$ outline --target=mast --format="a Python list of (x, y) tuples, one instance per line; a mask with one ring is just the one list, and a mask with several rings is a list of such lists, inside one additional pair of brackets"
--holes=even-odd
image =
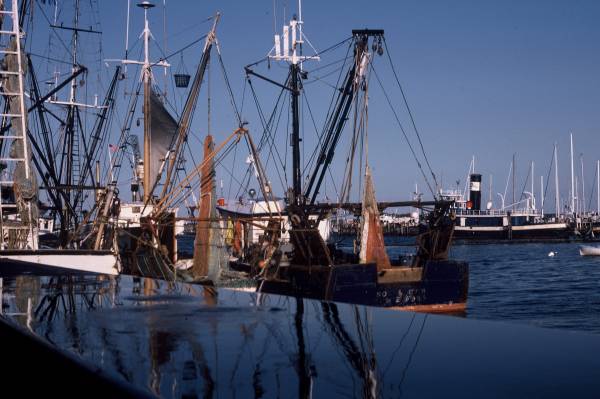
[[(144, 134), (143, 173), (143, 179), (142, 181), (144, 193), (143, 198), (145, 203), (148, 201), (152, 191), (152, 180), (157, 176), (151, 176), (149, 172), (151, 160), (151, 151), (152, 145), (150, 132), (151, 132), (150, 100), (152, 79), (152, 67), (161, 67), (165, 68), (171, 65), (163, 59), (153, 62), (150, 61), (149, 44), (152, 34), (149, 27), (148, 14), (148, 10), (156, 6), (149, 1), (145, 0), (137, 4), (137, 6), (144, 9), (144, 29), (141, 35), (144, 43), (144, 57), (143, 61), (133, 60), (128, 59), (128, 49), (126, 49), (126, 59), (107, 59), (106, 61), (112, 62), (116, 61), (126, 65), (131, 64), (140, 65), (142, 69), (143, 95), (144, 99), (143, 104), (143, 115), (144, 125), (143, 130)], [(128, 40), (126, 37), (126, 48), (128, 45)]]
[(544, 182), (543, 175), (541, 175), (540, 178), (540, 191), (541, 205), (540, 209), (541, 211), (541, 215), (543, 218), (544, 210), (543, 212), (544, 206)]
[(492, 199), (492, 182), (493, 176), (491, 173), (489, 176), (489, 189), (488, 202), (491, 204), (493, 200)]
[(580, 154), (581, 172), (581, 176), (582, 194), (581, 199), (582, 197), (580, 209), (582, 213), (586, 213), (585, 198), (585, 184), (584, 171), (583, 154)]
[(571, 212), (574, 216), (575, 212), (575, 185), (574, 170), (573, 149), (573, 136), (571, 132), (570, 135), (570, 155), (571, 177)]
[(534, 186), (534, 161), (532, 161), (531, 164), (531, 206), (532, 210), (535, 209), (535, 205)]
[(600, 160), (598, 160), (597, 163), (597, 168), (596, 172), (597, 178), (597, 213), (600, 214)]
[(554, 148), (554, 152), (555, 180), (555, 216), (557, 220), (560, 218), (560, 207), (559, 186), (557, 156), (557, 144), (555, 141)]
[(147, 14), (149, 9), (155, 6), (148, 1), (144, 1), (137, 6), (144, 9), (144, 28), (143, 32), (144, 48), (144, 59), (142, 67), (143, 89), (144, 100), (143, 107), (143, 112), (144, 126), (143, 130), (144, 136), (144, 148), (143, 159), (144, 165), (143, 184), (144, 202), (148, 203), (151, 191), (151, 177), (149, 172), (150, 162), (151, 143), (150, 134), (150, 101), (151, 79), (151, 69), (149, 59), (149, 44), (150, 32)]
[(515, 159), (516, 153), (513, 153), (512, 162), (512, 208), (514, 211), (515, 207), (516, 198), (515, 191)]
[[(55, 105), (64, 106), (66, 110), (66, 120), (60, 124), (65, 128), (65, 136), (62, 146), (62, 154), (58, 171), (58, 182), (65, 198), (62, 207), (60, 219), (61, 220), (60, 235), (61, 245), (67, 245), (69, 240), (69, 230), (78, 226), (79, 222), (79, 216), (84, 200), (83, 192), (87, 175), (92, 181), (92, 187), (96, 184), (93, 173), (91, 156), (86, 138), (86, 133), (82, 124), (81, 108), (96, 109), (103, 112), (106, 107), (96, 104), (88, 104), (84, 102), (78, 102), (78, 84), (77, 79), (73, 78), (70, 81), (70, 87), (67, 101), (58, 100), (57, 96), (51, 96), (48, 102)], [(73, 26), (58, 25), (55, 17), (54, 23), (50, 24), (50, 28), (71, 31), (72, 44), (71, 49), (71, 67), (72, 77), (80, 73), (83, 68), (78, 57), (80, 33), (102, 34), (93, 28), (80, 28), (81, 6), (80, 0), (74, 0), (74, 7)], [(81, 152), (80, 145), (84, 145)], [(56, 91), (59, 86), (55, 86)]]
[(268, 58), (279, 61), (285, 61), (289, 63), (290, 78), (290, 84), (287, 88), (291, 93), (292, 131), (291, 143), (292, 149), (292, 195), (291, 202), (296, 205), (300, 205), (304, 202), (302, 190), (300, 144), (301, 143), (300, 132), (300, 119), (299, 102), (301, 87), (300, 76), (303, 62), (307, 60), (320, 60), (319, 56), (304, 56), (302, 53), (303, 36), (302, 29), (303, 22), (301, 18), (301, 1), (298, 0), (298, 8), (299, 18), (294, 16), (288, 25), (283, 26), (283, 33), (282, 37), (276, 33), (274, 40), (275, 44), (274, 49)]
[(299, 120), (299, 95), (298, 76), (299, 68), (297, 64), (290, 64), (291, 86), (292, 92), (291, 96), (292, 116), (292, 144), (293, 176), (293, 199), (296, 205), (300, 205), (302, 192), (301, 183), (300, 158), (300, 143)]

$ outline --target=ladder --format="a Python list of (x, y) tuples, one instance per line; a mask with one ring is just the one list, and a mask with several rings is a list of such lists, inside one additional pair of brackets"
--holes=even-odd
[(21, 33), (19, 23), (19, 13), (18, 0), (0, 0), (0, 57), (4, 58), (6, 70), (0, 68), (0, 84), (1, 94), (4, 100), (4, 105), (0, 110), (0, 117), (3, 126), (10, 124), (10, 129), (5, 130), (0, 136), (0, 249), (37, 249), (38, 245), (37, 224), (37, 212), (33, 212), (33, 207), (37, 207), (37, 196), (33, 195), (33, 201), (20, 199), (19, 189), (15, 184), (14, 176), (16, 170), (30, 184), (29, 189), (37, 190), (33, 183), (35, 179), (30, 163), (31, 156), (29, 143), (27, 137), (27, 112), (25, 106), (24, 89), (24, 69), (21, 42)]

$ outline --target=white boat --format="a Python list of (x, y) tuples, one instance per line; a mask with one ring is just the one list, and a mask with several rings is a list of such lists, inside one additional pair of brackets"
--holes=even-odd
[(105, 250), (94, 250), (38, 249), (34, 250), (22, 249), (15, 250), (4, 250), (0, 251), (0, 261), (3, 273), (9, 273), (11, 268), (16, 267), (20, 270), (24, 268), (32, 268), (40, 273), (45, 271), (56, 272), (69, 270), (86, 273), (95, 273), (111, 275), (115, 275), (119, 274), (119, 264), (117, 256), (111, 251)]
[(600, 256), (600, 247), (596, 246), (581, 245), (579, 251), (581, 256)]

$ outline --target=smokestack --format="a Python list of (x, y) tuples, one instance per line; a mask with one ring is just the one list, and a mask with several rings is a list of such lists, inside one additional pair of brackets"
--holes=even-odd
[(479, 211), (481, 208), (481, 174), (470, 174), (470, 186), (469, 201), (471, 204), (471, 209)]

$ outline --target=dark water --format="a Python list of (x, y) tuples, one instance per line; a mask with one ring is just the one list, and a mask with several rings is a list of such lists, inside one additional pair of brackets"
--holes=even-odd
[[(452, 253), (453, 257), (469, 260), (470, 266), (470, 288), (467, 315), (473, 318), (516, 321), (546, 327), (559, 328), (600, 333), (600, 257), (580, 256), (579, 245), (574, 243), (554, 243), (552, 244), (503, 244), (454, 246)], [(558, 253), (553, 257), (547, 256), (552, 250)]]
[[(3, 277), (2, 304), (3, 318), (37, 335), (58, 348), (69, 351), (113, 376), (162, 397), (314, 398), (374, 398), (378, 397), (411, 398), (480, 398), (532, 398), (597, 397), (600, 393), (600, 339), (598, 335), (433, 315), (264, 295), (161, 282), (124, 276), (109, 278), (101, 276), (29, 276)], [(73, 384), (68, 378), (57, 379), (58, 383)], [(5, 390), (11, 381), (3, 381)]]

